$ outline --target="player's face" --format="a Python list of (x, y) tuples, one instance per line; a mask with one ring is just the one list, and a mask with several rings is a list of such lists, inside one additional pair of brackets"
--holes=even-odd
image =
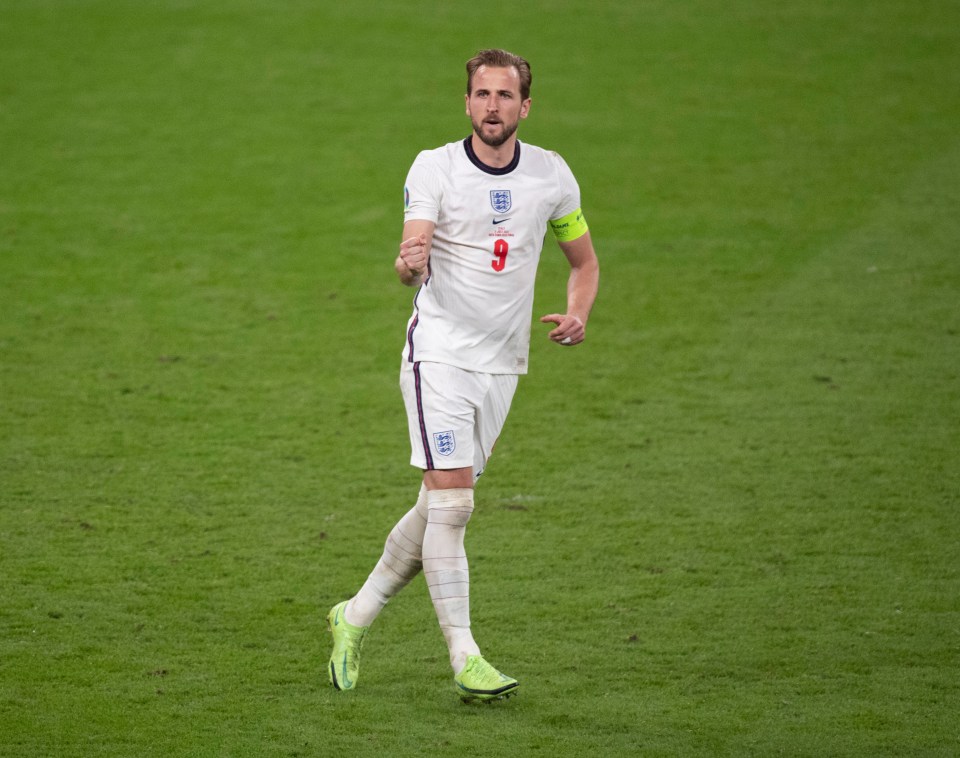
[(481, 66), (473, 75), (471, 93), (466, 96), (466, 113), (470, 117), (474, 131), (483, 142), (492, 147), (499, 147), (508, 141), (517, 129), (520, 119), (526, 118), (531, 102), (529, 98), (525, 100), (521, 98), (519, 73), (512, 67), (506, 68)]

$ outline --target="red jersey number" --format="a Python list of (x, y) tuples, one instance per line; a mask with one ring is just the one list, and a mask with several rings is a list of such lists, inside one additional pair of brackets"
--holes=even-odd
[(509, 245), (505, 239), (497, 239), (495, 243), (493, 252), (495, 257), (491, 262), (491, 265), (494, 271), (499, 272), (503, 271), (506, 265), (506, 260), (509, 250)]

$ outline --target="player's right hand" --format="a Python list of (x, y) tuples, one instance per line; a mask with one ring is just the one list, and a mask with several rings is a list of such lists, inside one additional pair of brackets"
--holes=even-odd
[(405, 240), (400, 244), (399, 257), (411, 274), (415, 276), (421, 276), (426, 270), (427, 264), (429, 257), (429, 252), (427, 244), (427, 236), (424, 232), (419, 235)]

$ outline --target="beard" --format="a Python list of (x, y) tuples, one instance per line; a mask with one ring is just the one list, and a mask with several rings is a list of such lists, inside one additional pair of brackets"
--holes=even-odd
[(485, 144), (491, 147), (500, 147), (517, 131), (518, 123), (509, 124), (500, 121), (501, 131), (497, 134), (485, 134), (483, 130), (484, 122), (473, 122), (473, 128), (475, 133), (481, 140)]

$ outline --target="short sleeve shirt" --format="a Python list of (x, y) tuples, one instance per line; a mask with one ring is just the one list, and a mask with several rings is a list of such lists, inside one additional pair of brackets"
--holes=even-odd
[(469, 139), (419, 153), (410, 170), (405, 184), (405, 220), (427, 220), (435, 223), (428, 273), (415, 298), (413, 313), (408, 323), (404, 358), (411, 362), (432, 361), (489, 373), (525, 374), (527, 370), (535, 278), (548, 222), (562, 218), (580, 208), (580, 191), (572, 172), (558, 154), (518, 141), (513, 162), (501, 169), (486, 166), (476, 157)]

